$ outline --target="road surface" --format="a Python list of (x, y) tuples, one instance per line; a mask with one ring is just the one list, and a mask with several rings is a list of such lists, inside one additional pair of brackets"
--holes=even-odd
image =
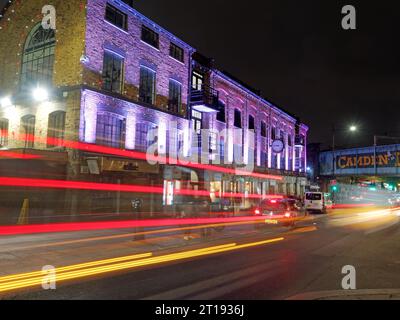
[[(209, 248), (235, 242), (237, 248), (228, 247), (220, 252), (202, 252), (196, 256), (174, 258), (129, 268), (119, 269), (59, 282), (56, 290), (43, 290), (40, 285), (0, 293), (2, 299), (206, 299), (268, 299), (307, 298), (306, 293), (326, 291), (333, 292), (342, 290), (343, 266), (350, 265), (355, 267), (357, 289), (367, 289), (371, 296), (380, 290), (400, 289), (400, 245), (399, 210), (364, 209), (360, 210), (344, 210), (324, 216), (318, 215), (298, 222), (294, 229), (266, 227), (255, 231), (251, 228), (229, 232), (224, 232), (224, 236), (215, 237), (209, 240), (181, 246), (160, 247), (155, 256), (163, 257), (180, 252), (189, 252), (201, 248)], [(101, 237), (97, 240), (90, 243), (91, 251), (80, 242), (75, 244), (68, 242), (45, 247), (35, 238), (16, 241), (22, 237), (7, 237), (9, 254), (27, 258), (24, 265), (31, 266), (36, 259), (27, 253), (37, 250), (54, 254), (60, 245), (64, 250), (56, 253), (62, 261), (53, 264), (57, 266), (73, 265), (63, 260), (64, 256), (77, 254), (86, 248), (87, 259), (78, 260), (89, 261), (100, 260), (88, 258), (92, 252), (104, 252), (104, 257), (121, 257), (125, 252), (111, 249), (121, 245), (121, 240), (126, 241), (122, 234), (110, 244), (108, 240)], [(135, 247), (135, 253), (147, 252), (149, 248)], [(0, 252), (3, 256), (7, 253), (0, 246)], [(8, 266), (12, 266), (13, 260), (9, 259)], [(165, 241), (173, 241), (166, 236)], [(81, 233), (75, 237), (84, 237)]]

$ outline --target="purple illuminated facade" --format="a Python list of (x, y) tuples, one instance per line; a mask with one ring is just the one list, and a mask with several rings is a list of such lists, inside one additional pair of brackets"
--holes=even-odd
[[(151, 165), (145, 161), (95, 154), (79, 150), (62, 149), (66, 159), (65, 168), (65, 179), (122, 184), (139, 184), (164, 187), (164, 195), (147, 195), (144, 199), (144, 210), (152, 213), (169, 211), (178, 200), (174, 195), (177, 189), (205, 189), (211, 192), (212, 202), (231, 192), (242, 193), (246, 195), (236, 207), (247, 207), (251, 205), (248, 194), (264, 195), (274, 193), (302, 196), (305, 184), (307, 126), (265, 99), (257, 92), (233, 77), (214, 68), (212, 61), (198, 54), (195, 49), (135, 10), (125, 0), (87, 0), (85, 17), (64, 28), (76, 28), (82, 31), (82, 38), (73, 38), (56, 33), (53, 84), (51, 101), (26, 107), (27, 102), (14, 92), (16, 113), (0, 109), (0, 119), (7, 119), (7, 150), (21, 147), (14, 134), (21, 131), (22, 121), (15, 114), (36, 116), (33, 126), (35, 136), (45, 139), (50, 131), (50, 113), (63, 112), (65, 126), (56, 130), (65, 132), (65, 139), (129, 150), (146, 151), (150, 144), (157, 143), (158, 154), (166, 154), (174, 146), (188, 156), (200, 150), (212, 150), (220, 153), (223, 167), (235, 168), (240, 166), (233, 161), (239, 151), (244, 163), (254, 160), (254, 172), (279, 176), (281, 180), (256, 178), (162, 164)], [(66, 192), (71, 212), (118, 212), (129, 211), (133, 195), (81, 192)], [(195, 146), (202, 128), (218, 132), (230, 129), (237, 129), (243, 133), (239, 136), (229, 133), (224, 137), (216, 135), (205, 149), (203, 144)], [(55, 150), (37, 140), (29, 147), (36, 152), (51, 152)], [(69, 7), (59, 25), (73, 21)], [(155, 131), (158, 136), (149, 142), (148, 131)], [(61, 70), (60, 63), (68, 58), (73, 60)], [(273, 145), (280, 142), (281, 150), (274, 150)], [(15, 121), (7, 118), (10, 113), (14, 113)], [(66, 3), (56, 0), (56, 7)], [(253, 134), (255, 138), (253, 147), (250, 139)], [(77, 49), (72, 53), (66, 51), (70, 48)], [(74, 67), (73, 71), (67, 70), (70, 64)], [(243, 145), (241, 151), (237, 150), (237, 145)], [(69, 76), (63, 78), (63, 71)], [(19, 73), (18, 65), (14, 73)]]

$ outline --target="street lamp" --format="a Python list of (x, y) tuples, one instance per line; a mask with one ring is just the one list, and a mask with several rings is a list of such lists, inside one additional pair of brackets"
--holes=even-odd
[(3, 108), (11, 106), (12, 104), (10, 97), (7, 96), (7, 97), (2, 98), (0, 101), (0, 103)]
[(38, 87), (33, 90), (33, 96), (36, 101), (41, 102), (48, 100), (48, 91), (46, 89), (39, 87)]
[[(332, 126), (332, 155), (333, 173), (333, 177), (335, 174), (335, 140), (336, 128), (334, 124)], [(353, 125), (352, 125), (348, 128), (348, 132), (349, 131), (353, 133), (357, 131), (358, 130), (357, 126)], [(342, 130), (340, 131), (344, 131), (346, 130)]]

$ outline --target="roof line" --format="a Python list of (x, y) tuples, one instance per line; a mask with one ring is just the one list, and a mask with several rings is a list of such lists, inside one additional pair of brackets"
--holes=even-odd
[(108, 1), (116, 3), (120, 6), (134, 15), (147, 24), (151, 26), (155, 29), (164, 34), (171, 39), (184, 47), (189, 50), (193, 52), (197, 51), (196, 50), (195, 48), (176, 36), (164, 28), (159, 25), (155, 22), (138, 11), (123, 1), (121, 0), (110, 0)]
[(288, 119), (296, 122), (297, 118), (291, 115), (290, 115), (275, 105), (268, 101), (264, 98), (258, 95), (245, 87), (224, 73), (218, 70), (219, 69), (214, 69), (214, 72), (221, 77), (237, 86), (244, 91), (262, 102), (266, 104), (271, 108), (273, 109), (281, 115), (286, 116)]

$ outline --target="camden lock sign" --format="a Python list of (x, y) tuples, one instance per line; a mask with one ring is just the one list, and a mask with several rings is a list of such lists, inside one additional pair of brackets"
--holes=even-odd
[(394, 167), (400, 167), (400, 152), (384, 152), (376, 154), (376, 159), (374, 159), (374, 154), (372, 153), (353, 155), (341, 155), (336, 157), (336, 165), (338, 169), (344, 169), (367, 168), (374, 168), (376, 160), (376, 167), (387, 167), (385, 168)]

